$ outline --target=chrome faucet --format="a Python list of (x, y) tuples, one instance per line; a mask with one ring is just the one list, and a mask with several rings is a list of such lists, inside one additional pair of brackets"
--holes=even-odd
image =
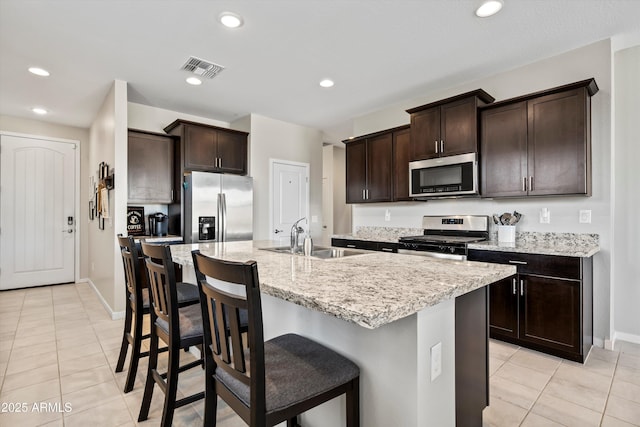
[(294, 223), (291, 229), (290, 239), (291, 253), (295, 253), (299, 251), (299, 235), (304, 232), (304, 229), (298, 225), (300, 221), (307, 220), (305, 216)]

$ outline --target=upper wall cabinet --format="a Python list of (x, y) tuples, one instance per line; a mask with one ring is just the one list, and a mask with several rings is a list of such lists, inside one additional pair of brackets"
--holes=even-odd
[(477, 90), (407, 110), (411, 115), (410, 148), (410, 160), (413, 161), (474, 152), (478, 152), (477, 123), (477, 107), (493, 102), (494, 98), (483, 90)]
[(180, 151), (184, 169), (245, 175), (247, 171), (247, 139), (248, 133), (229, 129), (181, 120), (177, 120), (164, 128), (165, 132), (180, 137), (181, 144)]
[(408, 182), (409, 126), (403, 126), (343, 141), (346, 145), (346, 203), (363, 203), (386, 202), (398, 200), (411, 200), (408, 196), (409, 186)]
[(174, 159), (174, 138), (166, 135), (130, 129), (128, 133), (128, 203), (148, 203), (168, 204), (174, 201), (173, 173)]
[(591, 184), (590, 97), (599, 91), (595, 79), (579, 82), (496, 103), (482, 108), (480, 115), (481, 153), (481, 181), (482, 195), (486, 197), (511, 197), (557, 195), (591, 195)]

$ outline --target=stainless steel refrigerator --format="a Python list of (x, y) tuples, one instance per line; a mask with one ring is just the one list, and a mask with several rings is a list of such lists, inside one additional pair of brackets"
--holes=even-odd
[(253, 182), (252, 177), (204, 172), (191, 172), (185, 175), (184, 184), (184, 243), (214, 242), (252, 240), (253, 236)]

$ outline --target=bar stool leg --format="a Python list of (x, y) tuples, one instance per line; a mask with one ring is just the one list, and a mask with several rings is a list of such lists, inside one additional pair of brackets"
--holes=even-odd
[(140, 359), (142, 335), (142, 316), (136, 315), (135, 323), (132, 338), (133, 343), (132, 346), (132, 351), (129, 369), (124, 389), (125, 394), (129, 392), (133, 389), (137, 372), (139, 360)]
[(175, 407), (177, 391), (177, 386), (179, 370), (180, 348), (175, 343), (171, 343), (170, 346), (168, 358), (168, 367), (166, 383), (166, 391), (161, 426), (164, 427), (170, 427), (172, 423)]
[(132, 320), (132, 309), (128, 300), (127, 303), (125, 317), (125, 321), (122, 342), (119, 356), (115, 372), (122, 372), (124, 365), (129, 343), (128, 336), (131, 330)]
[(144, 393), (138, 420), (140, 422), (147, 420), (153, 393), (153, 389), (155, 384), (154, 373), (157, 369), (159, 339), (155, 332), (154, 327), (155, 320), (153, 315), (151, 320), (152, 324), (150, 342), (150, 351), (147, 374)]

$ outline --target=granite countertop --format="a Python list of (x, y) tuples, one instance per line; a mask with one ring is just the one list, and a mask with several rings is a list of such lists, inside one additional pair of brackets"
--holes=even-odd
[(261, 291), (269, 295), (355, 323), (366, 328), (373, 329), (414, 314), (426, 307), (451, 299), (515, 274), (517, 269), (513, 266), (463, 261), (444, 260), (414, 255), (403, 255), (378, 252), (363, 252), (359, 255), (329, 259), (322, 259), (260, 250), (261, 247), (278, 246), (278, 242), (260, 241), (171, 245), (173, 260), (181, 265), (193, 265), (191, 251), (199, 248), (204, 255), (235, 261), (255, 260), (258, 264)]
[(526, 253), (545, 255), (565, 256), (576, 257), (590, 257), (596, 254), (600, 250), (599, 243), (599, 235), (595, 234), (557, 233), (522, 232), (517, 234), (515, 243), (506, 243), (498, 242), (494, 234), (493, 240), (482, 242), (468, 244), (469, 249), (509, 252)]
[[(596, 254), (600, 250), (598, 234), (563, 233), (539, 232), (517, 232), (515, 243), (503, 243), (497, 241), (497, 233), (494, 232), (489, 241), (468, 244), (469, 249), (497, 251), (576, 257), (590, 257)], [(397, 243), (399, 238), (403, 236), (423, 235), (423, 229), (366, 226), (357, 228), (355, 233), (343, 235), (334, 235), (333, 238)]]

